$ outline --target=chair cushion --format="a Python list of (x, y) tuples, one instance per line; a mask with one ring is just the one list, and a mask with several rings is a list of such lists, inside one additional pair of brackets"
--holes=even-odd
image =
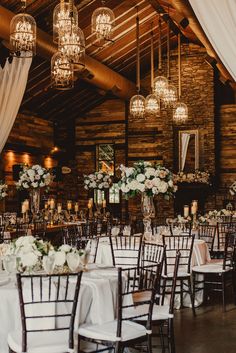
[[(68, 352), (68, 331), (51, 331), (47, 332), (38, 332), (28, 333), (27, 337), (28, 341), (27, 348), (27, 353), (63, 353)], [(22, 337), (21, 330), (16, 330), (8, 334), (8, 345), (14, 352), (18, 353), (22, 353)]]
[[(173, 318), (173, 314), (169, 314), (169, 305), (154, 305), (153, 310), (152, 318), (152, 322), (156, 321), (160, 321), (167, 320), (171, 318)], [(148, 311), (149, 305), (147, 304), (143, 304), (145, 305), (137, 305), (134, 310), (134, 308), (129, 309), (124, 311), (123, 316), (128, 318), (132, 316), (137, 316), (146, 314)], [(145, 315), (140, 318), (134, 318), (135, 321), (144, 322), (146, 322), (148, 317), (149, 316)]]
[(122, 341), (128, 341), (139, 337), (146, 336), (146, 329), (144, 326), (127, 320), (122, 322), (122, 338), (117, 337), (117, 320), (112, 321), (104, 323), (100, 325), (85, 324), (79, 327), (78, 334), (85, 337), (97, 340), (109, 341), (113, 342)]
[(204, 265), (198, 266), (194, 266), (192, 269), (193, 272), (200, 273), (221, 273), (229, 271), (233, 268), (229, 267), (228, 265), (224, 271), (223, 268), (223, 261), (221, 260), (212, 260), (212, 261)]
[[(189, 273), (185, 271), (180, 271), (182, 270), (178, 271), (177, 278), (181, 278), (186, 277), (186, 278), (190, 277), (190, 273)], [(173, 272), (170, 272), (165, 275), (163, 273), (162, 277), (165, 278), (173, 278), (173, 274), (174, 276)]]

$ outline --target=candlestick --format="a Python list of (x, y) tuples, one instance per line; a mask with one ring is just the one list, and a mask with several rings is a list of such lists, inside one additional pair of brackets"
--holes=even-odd
[(105, 208), (106, 208), (106, 202), (105, 198), (102, 202), (102, 207)]
[(67, 201), (67, 210), (70, 211), (71, 211), (72, 207), (72, 201), (68, 200), (70, 201)]
[(187, 218), (189, 215), (189, 206), (188, 205), (184, 205), (184, 218)]
[(62, 205), (63, 204), (59, 203), (57, 205), (57, 212), (60, 214), (62, 211)]
[(29, 200), (27, 199), (24, 201), (25, 205), (26, 212), (29, 211)]
[(78, 202), (75, 202), (74, 209), (76, 213), (79, 211), (79, 206)]
[(52, 199), (50, 201), (50, 208), (53, 210), (55, 207), (55, 201), (56, 200)]

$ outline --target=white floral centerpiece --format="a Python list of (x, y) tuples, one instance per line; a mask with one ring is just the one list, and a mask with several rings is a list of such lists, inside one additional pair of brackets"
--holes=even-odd
[(236, 181), (232, 184), (231, 185), (229, 189), (229, 192), (233, 197), (236, 193)]
[(2, 200), (7, 196), (7, 192), (8, 188), (7, 184), (6, 184), (1, 181), (0, 182), (0, 200)]
[(106, 189), (110, 188), (112, 184), (112, 180), (110, 175), (108, 173), (101, 171), (97, 171), (99, 172), (95, 172), (88, 175), (84, 175), (84, 187), (86, 190), (93, 189), (98, 189), (103, 190), (101, 189)]
[(173, 181), (173, 175), (171, 171), (164, 167), (158, 164), (153, 164), (149, 162), (141, 161), (134, 163), (134, 167), (126, 167), (123, 165), (120, 166), (121, 174), (121, 179), (118, 184), (121, 191), (125, 194), (126, 198), (132, 197), (140, 194), (144, 193), (148, 196), (162, 195), (165, 199), (169, 199), (176, 192), (177, 188)]
[(31, 167), (25, 166), (23, 167), (23, 171), (20, 172), (20, 177), (17, 183), (16, 184), (17, 188), (22, 189), (34, 189), (46, 187), (51, 183), (52, 179), (52, 177), (49, 171), (45, 168), (39, 165), (34, 165)]
[(212, 210), (206, 213), (205, 215), (201, 216), (198, 217), (198, 221), (199, 223), (214, 224), (222, 217), (229, 217), (234, 213), (231, 211), (226, 209), (223, 209), (219, 210)]
[(197, 183), (206, 184), (210, 185), (210, 173), (207, 171), (203, 171), (195, 170), (195, 172), (191, 173), (185, 173), (182, 171), (174, 175), (174, 182), (177, 183)]

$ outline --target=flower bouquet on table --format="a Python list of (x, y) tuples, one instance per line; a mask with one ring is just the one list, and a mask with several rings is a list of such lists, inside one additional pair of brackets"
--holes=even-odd
[(212, 210), (206, 213), (205, 215), (201, 216), (198, 217), (198, 222), (201, 224), (205, 224), (214, 225), (218, 222), (222, 220), (223, 217), (231, 217), (233, 214), (233, 212), (229, 210), (225, 209), (220, 209), (222, 210)]
[(7, 184), (6, 184), (1, 181), (0, 182), (0, 201), (4, 199), (8, 194), (7, 193), (8, 188)]
[(23, 167), (23, 171), (20, 172), (20, 177), (16, 185), (17, 189), (22, 189), (29, 190), (30, 194), (30, 201), (31, 211), (33, 215), (37, 214), (39, 212), (40, 204), (40, 189), (45, 187), (48, 188), (53, 179), (52, 175), (50, 174), (49, 170), (39, 165), (34, 165), (31, 167), (25, 166)]
[(236, 193), (236, 181), (233, 183), (232, 183), (229, 189), (229, 192), (233, 197)]
[(112, 180), (110, 175), (108, 173), (101, 171), (97, 171), (99, 172), (95, 172), (88, 175), (84, 175), (84, 187), (86, 190), (93, 189), (98, 189), (103, 190), (101, 189), (106, 189), (110, 188), (112, 184)]

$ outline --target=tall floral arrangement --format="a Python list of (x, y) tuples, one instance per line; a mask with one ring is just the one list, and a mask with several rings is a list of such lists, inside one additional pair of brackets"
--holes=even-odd
[(45, 187), (49, 186), (52, 180), (52, 177), (48, 169), (45, 168), (39, 165), (34, 165), (31, 167), (25, 166), (23, 167), (23, 171), (20, 172), (20, 177), (17, 183), (16, 184), (17, 188), (22, 189), (36, 189)]
[(108, 173), (101, 171), (97, 171), (99, 172), (95, 172), (88, 175), (84, 175), (84, 187), (86, 190), (93, 189), (100, 189), (100, 190), (104, 189), (108, 189), (112, 185), (112, 181), (111, 177)]
[(158, 164), (153, 164), (149, 162), (139, 161), (140, 162), (134, 163), (133, 167), (126, 167), (122, 164), (119, 168), (121, 171), (121, 179), (119, 183), (120, 190), (125, 194), (126, 198), (132, 197), (138, 195), (136, 194), (144, 193), (148, 196), (154, 196), (160, 194), (166, 199), (168, 199), (176, 192), (177, 188), (173, 182), (173, 175), (171, 171), (164, 167)]
[(1, 181), (0, 182), (0, 200), (2, 200), (7, 196), (7, 192), (8, 188), (7, 184), (6, 184)]

